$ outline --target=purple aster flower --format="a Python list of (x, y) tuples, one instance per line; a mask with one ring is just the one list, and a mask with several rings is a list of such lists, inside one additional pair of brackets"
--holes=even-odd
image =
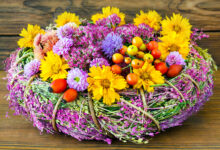
[(175, 51), (173, 52), (172, 52), (168, 55), (166, 59), (166, 64), (167, 62), (169, 66), (174, 64), (183, 65), (185, 66), (186, 64), (184, 61), (183, 57), (182, 56), (179, 52)]
[(76, 68), (71, 69), (68, 73), (67, 80), (67, 82), (70, 88), (76, 89), (78, 91), (85, 91), (83, 90), (87, 89), (88, 84), (87, 80), (88, 74), (84, 71), (82, 69)]
[(63, 55), (68, 53), (68, 52), (71, 48), (72, 45), (73, 47), (73, 40), (71, 39), (65, 38), (63, 38), (59, 40), (53, 47), (53, 52), (59, 55)]
[(90, 64), (90, 67), (94, 66), (99, 67), (97, 66), (102, 67), (103, 65), (107, 66), (111, 66), (110, 65), (106, 59), (104, 58), (95, 58), (97, 59), (93, 59)]
[(40, 65), (40, 61), (36, 59), (35, 59), (31, 61), (24, 66), (24, 74), (28, 77), (30, 77), (36, 74), (37, 73), (38, 73)]
[(122, 48), (123, 44), (122, 43), (122, 39), (119, 35), (112, 32), (108, 34), (102, 42), (102, 50), (104, 53), (108, 58), (112, 58), (112, 55)]
[(69, 24), (65, 24), (65, 25), (58, 28), (57, 31), (57, 35), (59, 39), (66, 38), (71, 38), (74, 32), (74, 28)]

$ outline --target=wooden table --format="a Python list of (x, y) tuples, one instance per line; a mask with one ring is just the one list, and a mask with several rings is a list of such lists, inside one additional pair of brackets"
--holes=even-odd
[[(0, 91), (0, 149), (26, 149), (30, 150), (43, 149), (70, 149), (81, 150), (85, 149), (96, 150), (116, 150), (147, 149), (153, 150), (160, 149), (170, 149), (168, 150), (177, 149), (205, 149), (203, 150), (212, 149), (220, 149), (220, 82), (220, 71), (215, 72), (215, 83), (214, 94), (211, 98), (211, 100), (206, 103), (202, 110), (184, 122), (183, 126), (175, 127), (163, 132), (152, 139), (149, 144), (143, 145), (138, 145), (131, 143), (123, 143), (119, 141), (113, 141), (112, 145), (109, 145), (103, 142), (91, 141), (84, 141), (80, 142), (68, 136), (56, 134), (53, 135), (44, 133), (40, 134), (38, 130), (34, 127), (33, 127), (31, 122), (27, 121), (24, 117), (18, 116), (13, 116), (13, 111), (9, 111), (8, 106), (8, 102), (3, 98), (8, 92), (6, 89), (6, 81), (1, 80)], [(5, 72), (1, 71), (0, 76), (1, 78), (5, 76)], [(9, 117), (6, 119), (6, 113), (8, 112)]]

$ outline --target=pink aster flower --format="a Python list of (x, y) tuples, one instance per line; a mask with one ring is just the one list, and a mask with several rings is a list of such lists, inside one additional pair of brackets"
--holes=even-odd
[(40, 62), (39, 60), (35, 59), (31, 61), (24, 66), (24, 74), (28, 77), (30, 77), (34, 75), (39, 72)]
[(72, 45), (73, 47), (73, 40), (68, 38), (63, 38), (59, 40), (53, 47), (53, 52), (59, 55), (61, 55), (68, 54), (68, 53), (71, 48)]
[(67, 82), (70, 88), (76, 89), (78, 91), (85, 91), (83, 90), (87, 89), (88, 85), (87, 79), (88, 75), (86, 72), (81, 69), (77, 68), (75, 68), (71, 69), (68, 73), (67, 80)]
[(109, 62), (104, 58), (95, 58), (97, 59), (93, 59), (90, 64), (90, 67), (94, 66), (98, 67), (102, 67), (103, 65), (108, 66), (110, 66)]
[(174, 64), (183, 65), (185, 66), (186, 64), (182, 56), (179, 52), (175, 51), (173, 52), (172, 52), (167, 56), (166, 61), (166, 62), (169, 66)]

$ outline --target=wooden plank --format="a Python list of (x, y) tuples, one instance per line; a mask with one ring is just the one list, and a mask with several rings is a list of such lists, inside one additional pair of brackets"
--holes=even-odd
[(18, 46), (17, 45), (17, 40), (20, 38), (17, 36), (0, 36), (0, 70), (3, 70), (4, 68), (4, 61), (8, 56), (9, 58), (10, 53), (15, 50)]
[(58, 14), (66, 10), (68, 11), (77, 13), (79, 16), (83, 17), (90, 18), (92, 14), (100, 12), (102, 7), (109, 6), (115, 6), (120, 8), (123, 13), (127, 14), (127, 21), (132, 21), (132, 18), (134, 18), (136, 13), (139, 13), (139, 10), (143, 10), (146, 11), (150, 9), (154, 9), (158, 11), (163, 16), (172, 14), (172, 12), (181, 13), (184, 17), (188, 17), (191, 23), (197, 27), (204, 28), (204, 30), (220, 30), (220, 0), (182, 0), (184, 1), (176, 0), (153, 0), (155, 1), (147, 0), (139, 0), (134, 2), (133, 0), (95, 0), (97, 1), (91, 0), (52, 0), (0, 0), (0, 35), (14, 35), (19, 33), (21, 29), (25, 27), (28, 23), (33, 24), (38, 24), (44, 27), (50, 23)]
[(211, 36), (208, 39), (204, 39), (198, 42), (199, 46), (200, 46), (204, 49), (208, 48), (209, 49), (209, 53), (212, 54), (213, 57), (216, 62), (217, 65), (220, 66), (220, 58), (219, 60), (220, 56), (220, 32), (205, 32)]
[(8, 102), (3, 98), (7, 93), (5, 86), (6, 82), (1, 79), (5, 76), (5, 72), (0, 71), (0, 76), (0, 119), (0, 149), (30, 149), (34, 150), (53, 149), (71, 149), (82, 150), (86, 149), (93, 150), (102, 150), (106, 149), (113, 150), (125, 150), (148, 149), (154, 150), (161, 149), (167, 149), (171, 150), (178, 149), (185, 149), (189, 150), (198, 149), (220, 149), (220, 130), (219, 126), (220, 122), (220, 100), (220, 71), (216, 72), (215, 77), (216, 78), (215, 83), (214, 94), (208, 102), (204, 105), (203, 109), (183, 123), (183, 126), (177, 127), (172, 128), (156, 136), (151, 140), (149, 144), (143, 145), (138, 145), (131, 143), (123, 143), (116, 140), (113, 141), (112, 145), (109, 145), (103, 142), (93, 141), (78, 141), (73, 138), (69, 136), (65, 136), (61, 134), (55, 134), (53, 135), (44, 133), (39, 135), (39, 131), (34, 127), (33, 127), (31, 122), (27, 121), (24, 117), (18, 116), (13, 116), (13, 111), (9, 111), (9, 118), (5, 118), (5, 115), (8, 110)]

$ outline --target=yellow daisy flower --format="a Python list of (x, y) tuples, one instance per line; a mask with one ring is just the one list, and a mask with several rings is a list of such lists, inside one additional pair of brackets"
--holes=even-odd
[(62, 58), (58, 55), (53, 53), (53, 51), (50, 51), (46, 53), (47, 55), (44, 60), (43, 58), (41, 61), (40, 69), (41, 71), (40, 77), (41, 77), (43, 81), (45, 81), (49, 78), (52, 78), (53, 80), (58, 79), (63, 79), (67, 77), (68, 72), (65, 70), (69, 68), (69, 66), (64, 59), (65, 58)]
[(188, 54), (190, 50), (189, 45), (189, 41), (184, 38), (183, 36), (176, 34), (176, 32), (171, 32), (169, 35), (161, 37), (162, 38), (158, 38), (162, 41), (158, 43), (158, 48), (161, 52), (161, 59), (164, 60), (165, 60), (167, 56), (168, 56), (170, 52), (177, 51), (181, 54), (184, 59), (185, 59)]
[(187, 18), (183, 18), (180, 14), (177, 14), (173, 13), (173, 16), (170, 18), (166, 17), (166, 19), (165, 19), (161, 22), (162, 26), (162, 29), (161, 34), (164, 35), (169, 35), (171, 31), (172, 32), (176, 32), (176, 34), (183, 36), (188, 39), (190, 38), (191, 30), (191, 26), (188, 19)]
[(24, 29), (24, 27), (19, 35), (23, 37), (24, 38), (19, 39), (19, 41), (17, 42), (20, 48), (29, 47), (33, 48), (33, 44), (35, 36), (39, 33), (43, 33), (42, 34), (46, 32), (39, 27), (41, 26), (36, 25), (32, 25), (28, 24), (27, 29)]
[(164, 82), (164, 78), (161, 73), (161, 72), (155, 69), (154, 66), (151, 65), (151, 63), (145, 62), (145, 64), (141, 67), (143, 68), (135, 69), (134, 68), (133, 72), (138, 75), (139, 78), (137, 83), (133, 86), (133, 88), (138, 89), (142, 88), (142, 87), (149, 92), (154, 92), (154, 87), (151, 87), (151, 85), (158, 84), (163, 84)]
[(148, 25), (152, 28), (157, 31), (160, 29), (160, 22), (162, 18), (156, 11), (148, 11), (148, 13), (144, 13), (141, 9), (140, 14), (141, 15), (137, 14), (136, 13), (136, 18), (134, 18), (134, 23), (137, 27), (140, 24), (144, 23)]
[(59, 27), (65, 25), (66, 23), (73, 22), (78, 26), (79, 26), (81, 22), (80, 23), (79, 16), (75, 16), (77, 15), (74, 13), (70, 13), (65, 11), (65, 12), (59, 15), (55, 21), (57, 25), (57, 27)]
[(109, 7), (106, 7), (102, 8), (102, 14), (100, 13), (98, 13), (92, 16), (91, 19), (94, 23), (100, 19), (106, 18), (111, 15), (114, 14), (115, 14), (119, 17), (120, 17), (121, 20), (120, 25), (126, 24), (125, 23), (125, 14), (120, 12), (119, 8), (113, 7), (107, 6)]
[(100, 100), (103, 96), (103, 103), (109, 105), (113, 104), (115, 101), (120, 99), (120, 95), (115, 91), (117, 90), (121, 90), (127, 88), (127, 83), (123, 77), (115, 74), (112, 72), (109, 66), (104, 66), (104, 64), (102, 68), (93, 66), (93, 67), (90, 68), (90, 73), (88, 73), (89, 77), (87, 78), (88, 84), (89, 82), (88, 91), (93, 93), (93, 99), (98, 100)]

